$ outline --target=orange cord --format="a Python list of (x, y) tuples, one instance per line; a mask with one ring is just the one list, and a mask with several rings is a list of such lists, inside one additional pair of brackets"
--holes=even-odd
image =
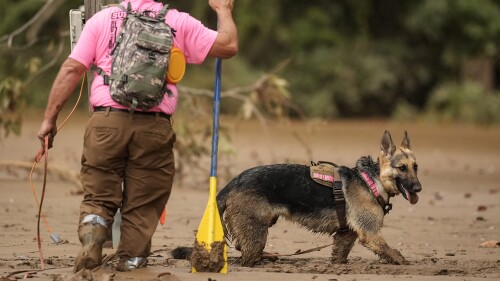
[[(42, 211), (42, 207), (45, 193), (46, 179), (47, 170), (48, 166), (48, 136), (45, 136), (44, 148), (40, 148), (36, 156), (31, 170), (29, 174), (29, 180), (35, 200), (39, 209), (37, 227), (37, 238), (41, 264), (42, 271), (44, 269), (43, 252), (42, 254), (40, 231), (40, 218), (42, 218), (48, 232), (52, 234), (52, 230), (46, 218), (46, 217)], [(34, 184), (33, 186), (32, 176), (37, 163), (42, 159), (45, 154), (45, 156), (43, 184), (42, 192), (40, 201), (39, 203)], [(62, 128), (69, 119), (76, 109), (81, 99), (85, 80), (85, 74), (83, 77), (78, 99), (75, 104), (75, 105), (61, 125), (57, 129), (56, 133)]]
[(48, 145), (49, 141), (48, 138), (48, 134), (45, 138), (44, 142), (45, 156), (44, 166), (45, 172), (43, 178), (43, 185), (40, 203), (38, 204), (39, 208), (37, 220), (37, 239), (40, 258), (41, 266), (41, 270), (44, 270), (44, 262), (41, 244), (40, 233), (40, 219), (42, 211), (41, 212), (45, 193), (46, 185), (46, 178), (47, 172), (46, 174), (48, 163)]

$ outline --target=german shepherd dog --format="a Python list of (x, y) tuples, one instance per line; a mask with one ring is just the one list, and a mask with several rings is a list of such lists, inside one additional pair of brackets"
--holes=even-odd
[(347, 263), (347, 258), (356, 240), (382, 258), (393, 264), (408, 264), (399, 251), (390, 247), (381, 234), (384, 216), (388, 212), (389, 198), (400, 194), (413, 205), (418, 202), (418, 194), (422, 188), (417, 175), (418, 166), (406, 131), (402, 143), (399, 147), (394, 146), (390, 133), (385, 130), (381, 142), (381, 148), (378, 161), (373, 161), (369, 155), (358, 159), (354, 168), (336, 166), (342, 184), (341, 188), (345, 201), (341, 219), (335, 205), (339, 203), (334, 199), (332, 188), (318, 183), (311, 178), (309, 166), (297, 164), (279, 164), (254, 167), (243, 172), (228, 183), (217, 195), (217, 203), (225, 231), (226, 238), (233, 241), (235, 248), (241, 252), (241, 265), (252, 267), (261, 259), (266, 243), (269, 228), (275, 224), (280, 216), (288, 220), (299, 224), (313, 232), (333, 235), (332, 263)]

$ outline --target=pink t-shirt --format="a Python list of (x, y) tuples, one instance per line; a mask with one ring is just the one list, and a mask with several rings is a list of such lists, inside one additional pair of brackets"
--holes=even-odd
[[(124, 17), (127, 14), (118, 7), (110, 7), (99, 12), (92, 16), (87, 22), (75, 47), (69, 57), (78, 61), (83, 64), (88, 68), (93, 64), (97, 65), (109, 75), (112, 61), (110, 53), (114, 46), (115, 41)], [(180, 12), (174, 9), (169, 9), (166, 16), (166, 23), (176, 30), (174, 40), (174, 44), (183, 51), (186, 58), (186, 62), (192, 64), (199, 64), (204, 61), (217, 36), (217, 32), (206, 27), (198, 20), (185, 13)], [(95, 73), (91, 91), (90, 102), (92, 106), (108, 106), (127, 109), (127, 107), (119, 104), (112, 99), (109, 93), (109, 86), (103, 84), (103, 77)], [(173, 92), (172, 96), (165, 95), (161, 104), (148, 110), (156, 112), (159, 111), (169, 114), (173, 114), (176, 108), (178, 96), (176, 85), (168, 84), (168, 88)], [(127, 8), (127, 3), (131, 2), (133, 11), (158, 11), (162, 9), (162, 4), (149, 0), (131, 0), (129, 1), (124, 1), (120, 4)]]

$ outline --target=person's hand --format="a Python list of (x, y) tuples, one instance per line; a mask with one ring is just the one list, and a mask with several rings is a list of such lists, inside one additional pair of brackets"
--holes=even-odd
[(45, 137), (48, 136), (48, 149), (52, 148), (53, 144), (53, 139), (57, 132), (57, 127), (55, 123), (45, 119), (42, 123), (38, 133), (38, 137), (41, 143), (42, 150), (44, 151), (45, 149)]
[(221, 10), (226, 9), (232, 12), (234, 0), (209, 0), (209, 4), (212, 9), (216, 12), (220, 11)]
[(212, 57), (221, 58), (225, 59), (230, 58), (237, 54), (238, 50), (238, 39), (237, 30), (232, 14), (234, 0), (209, 0), (209, 4), (214, 11), (216, 12), (218, 21), (217, 26), (217, 37), (208, 54), (208, 55)]

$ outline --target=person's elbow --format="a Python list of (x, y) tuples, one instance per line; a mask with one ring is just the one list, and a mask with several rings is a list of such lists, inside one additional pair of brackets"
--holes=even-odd
[(220, 58), (224, 59), (228, 59), (234, 57), (238, 52), (238, 44), (237, 42), (233, 42), (235, 43), (228, 44), (224, 49), (223, 53)]
[(238, 46), (237, 42), (235, 43), (227, 44), (223, 45), (215, 46), (209, 53), (210, 56), (223, 59), (228, 59), (234, 57), (238, 52)]
[(62, 72), (66, 75), (71, 75), (80, 76), (88, 69), (83, 64), (71, 58), (69, 58), (62, 64), (61, 68), (61, 72)]
[(225, 34), (219, 34), (214, 44), (209, 52), (209, 56), (225, 59), (228, 59), (234, 57), (238, 52), (238, 40), (236, 35), (232, 36), (228, 36)]

